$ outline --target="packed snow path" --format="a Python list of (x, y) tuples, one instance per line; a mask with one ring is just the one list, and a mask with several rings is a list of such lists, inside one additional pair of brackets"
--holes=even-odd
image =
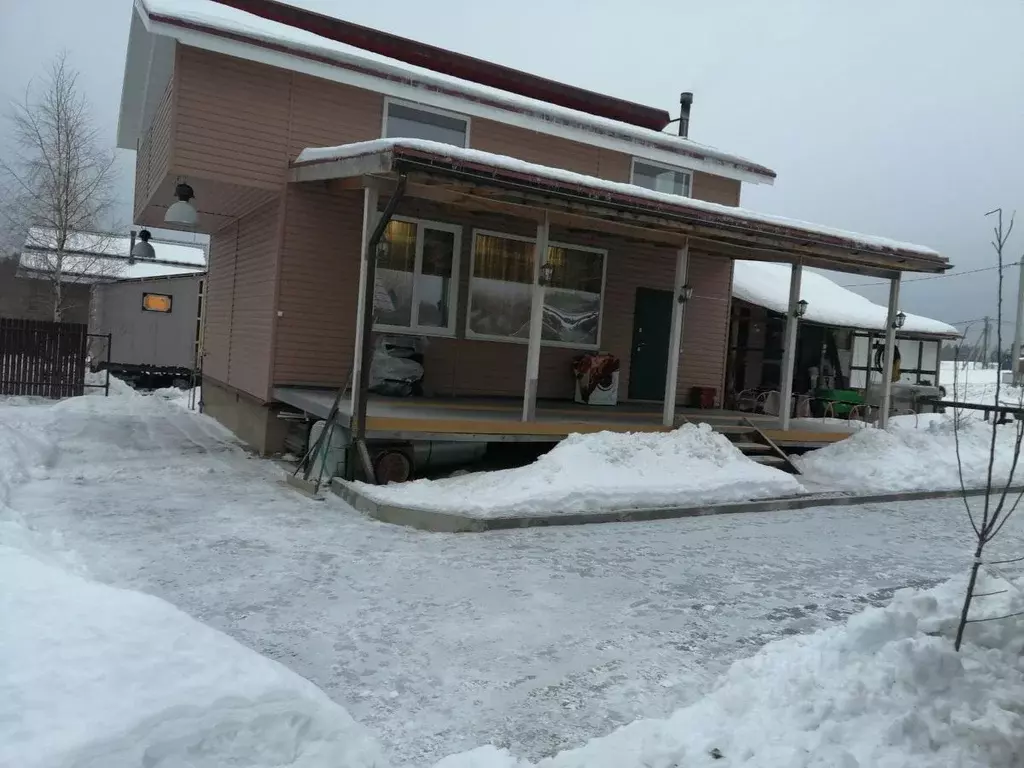
[(0, 405), (0, 424), (26, 430), (56, 446), (48, 466), (14, 491), (9, 502), (37, 531), (56, 531), (98, 580), (152, 592), (313, 681), (378, 735), (396, 765), (428, 765), (440, 757), (490, 742), (534, 758), (579, 745), (638, 717), (663, 717), (698, 698), (722, 670), (772, 638), (825, 626), (872, 602), (884, 602), (896, 587), (931, 584), (967, 567), (969, 526), (957, 501), (726, 516), (666, 521), (457, 535), (428, 534), (364, 520), (339, 501), (311, 502), (283, 484), (273, 463), (249, 458), (230, 444), (215, 423), (156, 397), (83, 397), (54, 405)]

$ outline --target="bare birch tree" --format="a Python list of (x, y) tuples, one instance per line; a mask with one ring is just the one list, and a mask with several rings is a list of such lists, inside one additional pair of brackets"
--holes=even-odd
[[(1016, 399), (1013, 426), (1003, 425), (998, 410), (992, 413), (986, 482), (981, 511), (973, 509), (967, 494), (960, 449), (960, 429), (964, 420), (954, 411), (954, 435), (960, 485), (966, 512), (976, 538), (974, 556), (956, 635), (955, 648), (959, 652), (967, 624), (977, 621), (987, 621), (1004, 617), (969, 618), (972, 601), (979, 596), (974, 591), (979, 571), (983, 565), (996, 565), (1004, 561), (987, 562), (983, 559), (985, 548), (1000, 532), (1021, 503), (1024, 492), (1011, 492), (1024, 438), (1024, 390), (1018, 390)], [(1014, 226), (1014, 218), (1004, 227), (1002, 209), (997, 209), (985, 215), (997, 217), (992, 244), (997, 257), (998, 277), (996, 340), (997, 349), (1002, 349), (1002, 337), (1004, 252)], [(994, 488), (993, 475), (997, 460), (998, 440), (1001, 429), (1013, 431), (1012, 451), (1008, 474), (1004, 483), (1000, 482)], [(1001, 370), (997, 370), (995, 389), (995, 406), (1001, 405)]]
[(104, 261), (91, 252), (104, 253), (109, 247), (109, 236), (90, 235), (84, 248), (75, 233), (109, 230), (109, 218), (114, 208), (116, 176), (114, 150), (105, 148), (92, 118), (90, 104), (78, 86), (78, 74), (70, 65), (65, 52), (56, 56), (43, 79), (30, 83), (22, 99), (12, 104), (8, 116), (15, 145), (11, 159), (0, 159), (0, 172), (4, 186), (3, 224), (8, 242), (24, 242), (30, 231), (38, 242), (31, 250), (30, 267), (51, 283), (54, 321), (60, 321), (67, 307), (65, 285)]

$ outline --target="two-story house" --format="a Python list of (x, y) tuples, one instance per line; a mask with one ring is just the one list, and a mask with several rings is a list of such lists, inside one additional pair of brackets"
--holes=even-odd
[[(689, 95), (677, 127), (668, 112), (613, 98), (268, 0), (135, 0), (117, 138), (119, 147), (137, 149), (135, 221), (161, 227), (182, 183), (198, 213), (197, 230), (211, 234), (203, 375), (206, 410), (262, 451), (280, 448), (282, 431), (273, 411), (283, 402), (300, 407), (359, 378), (372, 333), (404, 333), (424, 339), (424, 395), (438, 408), (414, 420), (398, 408), (371, 410), (363, 428), (380, 436), (464, 434), (556, 437), (574, 429), (537, 412), (537, 402), (573, 398), (572, 360), (583, 352), (603, 350), (620, 358), (620, 400), (661, 403), (649, 428), (675, 423), (675, 406), (697, 386), (721, 399), (725, 378), (733, 259), (758, 259), (824, 267), (897, 279), (902, 270), (941, 272), (949, 264), (929, 249), (738, 209), (742, 183), (772, 184), (775, 173), (761, 165), (688, 139)], [(440, 398), (478, 411), (441, 412)], [(510, 398), (506, 414), (491, 413), (500, 398)]]

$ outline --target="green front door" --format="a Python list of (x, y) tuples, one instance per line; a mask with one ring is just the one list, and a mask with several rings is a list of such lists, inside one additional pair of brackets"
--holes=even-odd
[(672, 291), (638, 287), (635, 298), (632, 343), (628, 395), (630, 399), (662, 401), (664, 397), (672, 312)]

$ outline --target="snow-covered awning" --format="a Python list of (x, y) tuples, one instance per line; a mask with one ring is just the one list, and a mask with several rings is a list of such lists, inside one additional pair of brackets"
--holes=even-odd
[[(801, 298), (809, 303), (802, 321), (832, 326), (884, 332), (886, 328), (887, 309), (837, 284), (822, 274), (805, 270), (801, 282)], [(734, 268), (733, 297), (784, 315), (788, 308), (791, 269), (789, 265), (765, 262), (737, 260)], [(941, 321), (906, 313), (906, 320), (899, 335), (931, 335), (957, 339), (960, 335), (955, 327)]]
[(52, 229), (33, 227), (29, 232), (19, 258), (19, 271), (23, 276), (45, 278), (59, 268), (68, 282), (92, 282), (198, 274), (204, 273), (207, 267), (205, 250), (201, 245), (152, 239), (149, 243), (154, 247), (155, 258), (143, 260), (129, 258), (131, 243), (130, 236), (105, 233), (80, 232), (72, 233), (67, 237), (62, 256), (58, 255), (56, 234)]
[(292, 165), (291, 181), (299, 182), (406, 173), (414, 195), (427, 193), (445, 181), (465, 203), (475, 195), (489, 204), (507, 203), (634, 227), (638, 237), (646, 234), (654, 241), (659, 233), (689, 237), (692, 245), (735, 257), (756, 256), (781, 261), (803, 260), (810, 266), (872, 274), (901, 271), (943, 272), (950, 267), (947, 260), (931, 248), (667, 193), (523, 161), (510, 157), (428, 141), (404, 138), (375, 140), (333, 147), (304, 149)]

